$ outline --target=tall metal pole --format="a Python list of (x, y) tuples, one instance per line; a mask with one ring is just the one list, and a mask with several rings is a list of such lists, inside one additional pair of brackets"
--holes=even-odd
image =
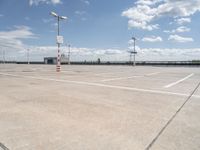
[(136, 65), (135, 60), (135, 54), (136, 52), (135, 47), (135, 43), (136, 39), (134, 37), (134, 65), (133, 63), (134, 67)]
[(130, 65), (133, 65), (132, 56), (132, 52), (130, 50)]
[[(60, 60), (61, 62), (60, 57), (60, 43), (57, 42), (58, 47), (58, 51), (57, 62), (56, 71), (59, 72), (60, 72), (61, 68), (61, 64)], [(57, 35), (59, 36), (60, 35), (59, 32), (59, 24), (60, 18), (58, 15), (57, 19), (58, 23), (58, 27), (57, 32), (58, 30)]]
[(5, 50), (3, 50), (3, 62), (5, 65)]
[(29, 59), (29, 49), (27, 49), (27, 64), (30, 64)]
[(70, 49), (71, 45), (69, 43), (68, 48), (68, 65), (70, 65)]
[(134, 42), (134, 48), (133, 55), (134, 59), (133, 62), (133, 66), (137, 65), (136, 64), (135, 59), (136, 52), (137, 53), (135, 48), (136, 44), (136, 38), (134, 37), (132, 37), (132, 39)]
[(59, 24), (61, 19), (66, 19), (68, 18), (64, 16), (60, 16), (54, 12), (51, 12), (50, 14), (55, 17), (56, 17), (57, 21), (57, 41), (58, 49), (57, 60), (56, 71), (59, 72), (60, 72), (61, 68), (61, 61), (60, 48), (60, 44), (63, 43), (60, 38), (62, 38), (58, 35), (60, 35), (59, 31), (60, 33), (59, 29), (60, 31), (59, 27), (60, 25)]

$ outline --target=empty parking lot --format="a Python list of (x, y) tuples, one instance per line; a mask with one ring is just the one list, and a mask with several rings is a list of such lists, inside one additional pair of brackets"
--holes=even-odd
[(0, 148), (6, 147), (11, 150), (36, 150), (34, 149), (42, 150), (46, 149), (51, 150), (118, 150), (145, 150), (149, 149), (156, 150), (200, 150), (200, 90), (199, 86), (200, 78), (200, 69), (196, 67), (145, 67), (139, 66), (135, 67), (129, 66), (107, 66), (63, 65), (60, 74), (55, 71), (55, 66), (51, 65), (26, 65), (0, 64)]

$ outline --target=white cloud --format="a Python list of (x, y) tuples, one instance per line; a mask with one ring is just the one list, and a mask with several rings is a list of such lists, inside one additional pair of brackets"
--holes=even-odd
[(136, 58), (140, 60), (158, 61), (173, 61), (190, 60), (199, 60), (200, 56), (200, 48), (183, 49), (171, 48), (172, 49), (166, 48), (143, 48), (145, 49), (141, 49), (139, 53), (137, 54), (139, 54)]
[(157, 36), (159, 37), (153, 36), (149, 37), (144, 37), (142, 40), (142, 41), (147, 42), (162, 42), (163, 41), (161, 37)]
[[(136, 49), (138, 53), (136, 56), (136, 60), (139, 61), (168, 61), (172, 60), (176, 61), (181, 60), (196, 60), (200, 58), (200, 48), (182, 49), (170, 48), (172, 49), (166, 48), (141, 48), (137, 46), (136, 45)], [(118, 49), (114, 48), (108, 49), (84, 48), (78, 47), (73, 47), (72, 45), (71, 50), (71, 60), (74, 61), (95, 61), (99, 58), (103, 61), (129, 61), (129, 55), (128, 50), (124, 49)], [(57, 47), (56, 45), (54, 46), (27, 46), (30, 50), (30, 60), (33, 61), (43, 61), (44, 56), (45, 57), (56, 57), (57, 55)], [(25, 45), (23, 45), (21, 49), (19, 49), (16, 51), (13, 50), (14, 46), (12, 49), (12, 53), (8, 51), (6, 51), (6, 60), (10, 60), (25, 61), (27, 60), (27, 51)], [(63, 53), (67, 55), (68, 50), (69, 49), (64, 46), (60, 48), (62, 55)], [(7, 47), (6, 50), (8, 49)]]
[(176, 33), (180, 33), (189, 32), (191, 29), (187, 27), (183, 26), (182, 26), (178, 27), (178, 28), (171, 31), (167, 30), (162, 31), (165, 33), (174, 33), (172, 34)]
[(32, 33), (32, 32), (30, 27), (24, 26), (15, 26), (13, 30), (7, 31), (0, 31), (0, 46), (3, 47), (4, 47), (12, 49), (23, 49), (25, 45), (24, 45), (22, 40), (26, 39), (35, 38), (37, 37)]
[(135, 3), (137, 4), (146, 5), (154, 5), (158, 3), (165, 1), (163, 0), (139, 0)]
[(124, 16), (128, 18), (129, 18), (128, 24), (129, 28), (133, 28), (134, 27), (146, 30), (151, 30), (159, 28), (157, 24), (149, 24), (152, 20), (154, 17), (154, 16), (156, 9), (152, 9), (152, 8), (146, 5), (138, 5), (135, 7), (133, 7), (123, 12), (122, 11), (122, 16)]
[(200, 1), (198, 0), (189, 0), (191, 1), (185, 0), (165, 0), (165, 2), (157, 7), (157, 12), (159, 15), (160, 16), (165, 15), (163, 16), (167, 15), (171, 17), (187, 17), (194, 14), (195, 12), (200, 11)]
[(23, 18), (28, 21), (31, 19), (28, 17)]
[(75, 14), (78, 15), (83, 15), (87, 13), (84, 11), (75, 11)]
[(135, 3), (136, 5), (122, 12), (122, 16), (126, 17), (129, 19), (128, 24), (129, 28), (131, 28), (135, 27), (140, 29), (149, 30), (157, 29), (151, 27), (155, 24), (153, 22), (157, 19), (168, 16), (169, 17), (174, 18), (181, 17), (186, 19), (181, 19), (180, 18), (179, 23), (188, 22), (189, 24), (190, 20), (187, 18), (200, 10), (200, 0), (151, 0), (139, 0)]
[(30, 6), (34, 5), (45, 4), (55, 4), (53, 5), (57, 4), (61, 4), (62, 3), (61, 0), (29, 0), (29, 4)]
[(5, 16), (2, 14), (0, 14), (0, 18), (3, 17)]
[(99, 55), (111, 55), (122, 54), (122, 51), (118, 49), (104, 49), (100, 50), (94, 50), (94, 54)]
[(135, 27), (138, 28), (146, 30), (151, 31), (155, 29), (159, 29), (159, 25), (157, 24), (151, 25), (147, 25), (147, 23), (145, 22), (138, 22), (133, 20), (129, 20), (128, 24), (129, 28)]
[(130, 45), (133, 45), (134, 44), (134, 40), (132, 39), (128, 41), (129, 46)]
[(1, 39), (22, 39), (35, 38), (34, 34), (31, 32), (31, 28), (27, 26), (14, 26), (14, 29), (9, 31), (1, 31), (0, 34)]
[(81, 21), (86, 21), (87, 19), (86, 15), (87, 17), (87, 12), (85, 11), (77, 11), (79, 10), (75, 11), (75, 13), (79, 18)]
[(182, 27), (178, 27), (175, 31), (174, 29), (174, 33), (178, 33), (189, 32), (190, 30), (191, 29), (184, 26), (180, 26)]
[[(136, 56), (136, 60), (147, 60), (151, 61), (158, 60), (156, 61), (172, 60), (176, 60), (174, 61), (181, 60), (192, 60), (199, 59), (200, 57), (200, 48), (182, 49), (170, 48), (172, 49), (166, 48), (140, 48), (140, 47), (136, 45), (136, 50), (138, 53)], [(72, 47), (72, 60), (76, 60), (78, 61), (83, 60), (92, 61), (96, 61), (98, 57), (99, 58), (103, 61), (129, 61), (129, 54), (127, 50), (123, 49), (104, 49), (86, 48), (82, 48)], [(131, 47), (130, 50), (132, 50)], [(47, 50), (49, 49), (48, 47)]]
[(54, 21), (54, 18), (49, 18), (51, 19), (43, 19), (41, 20), (45, 23), (49, 23)]
[(178, 23), (177, 24), (181, 25), (186, 23), (190, 23), (191, 21), (191, 19), (189, 18), (181, 18), (174, 20)]
[(162, 31), (165, 33), (171, 33), (171, 31), (167, 30)]
[(184, 37), (177, 35), (170, 35), (168, 39), (169, 40), (176, 42), (182, 43), (189, 42), (193, 42), (194, 41), (193, 38), (188, 37)]
[(87, 5), (90, 5), (90, 1), (86, 0), (82, 0), (80, 1)]
[(61, 3), (61, 0), (52, 0), (50, 1), (54, 4), (58, 4)]

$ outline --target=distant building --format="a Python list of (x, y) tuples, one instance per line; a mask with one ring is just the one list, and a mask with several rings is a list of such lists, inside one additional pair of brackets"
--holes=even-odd
[(57, 62), (57, 58), (55, 57), (44, 57), (44, 63), (47, 64), (56, 64)]
[[(44, 57), (44, 64), (57, 64), (57, 57)], [(66, 55), (62, 54), (61, 57), (61, 63), (68, 63), (68, 58), (64, 56)]]

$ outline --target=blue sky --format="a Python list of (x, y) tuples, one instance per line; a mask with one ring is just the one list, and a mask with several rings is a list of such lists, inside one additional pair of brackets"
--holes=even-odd
[(2, 51), (6, 51), (6, 58), (9, 60), (26, 60), (26, 49), (30, 49), (31, 56), (31, 60), (42, 60), (46, 56), (56, 56), (56, 45), (55, 40), (57, 24), (55, 18), (49, 15), (50, 11), (54, 11), (61, 15), (68, 16), (67, 20), (61, 22), (61, 33), (64, 37), (64, 43), (61, 48), (63, 54), (67, 52), (66, 43), (72, 45), (72, 60), (96, 60), (100, 58), (105, 61), (110, 60), (120, 61), (129, 59), (129, 55), (127, 51), (132, 48), (132, 41), (129, 41), (133, 35), (137, 38), (137, 42), (138, 60), (189, 60), (200, 59), (200, 34), (199, 30), (200, 24), (200, 0), (111, 0), (19, 0), (0, 0), (0, 59), (2, 59)]

